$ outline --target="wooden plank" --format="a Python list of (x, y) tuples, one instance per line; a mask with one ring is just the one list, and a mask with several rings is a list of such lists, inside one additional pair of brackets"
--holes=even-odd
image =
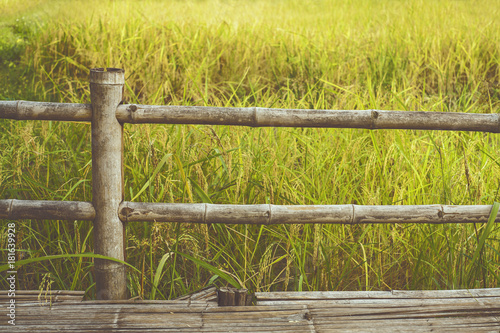
[[(39, 295), (40, 293), (44, 294), (57, 295), (72, 295), (83, 296), (85, 292), (84, 291), (72, 290), (47, 290), (49, 291), (41, 290), (16, 290), (16, 296), (23, 295)], [(7, 295), (9, 291), (7, 290), (0, 290), (0, 297), (5, 296)]]
[(500, 288), (484, 288), (482, 289), (466, 289), (444, 290), (392, 290), (391, 292), (393, 296), (404, 298), (452, 298), (471, 297), (475, 298), (486, 297), (500, 297)]
[(460, 317), (466, 312), (468, 317), (477, 316), (498, 316), (500, 313), (500, 307), (493, 307), (479, 306), (478, 304), (466, 306), (451, 306), (447, 303), (442, 305), (437, 305), (421, 307), (397, 308), (387, 308), (383, 306), (369, 308), (357, 307), (334, 307), (319, 309), (312, 307), (311, 313), (311, 317), (320, 320), (325, 320), (331, 317), (339, 318), (346, 316), (351, 317), (356, 316), (365, 319), (404, 318), (445, 317)]
[[(469, 297), (469, 303), (455, 303), (462, 298), (449, 297), (443, 292), (445, 304), (421, 304), (422, 300), (417, 298), (407, 299), (394, 299), (394, 301), (410, 301), (410, 305), (404, 306), (389, 304), (340, 305), (325, 302), (318, 306), (311, 304), (306, 305), (296, 304), (273, 306), (189, 307), (191, 303), (206, 304), (211, 302), (187, 301), (140, 302), (110, 301), (82, 302), (74, 305), (61, 303), (51, 306), (33, 306), (19, 308), (17, 313), (19, 325), (8, 332), (16, 332), (87, 331), (108, 331), (119, 332), (130, 331), (153, 332), (157, 331), (168, 332), (180, 331), (185, 332), (287, 332), (372, 331), (444, 331), (449, 330), (469, 332), (474, 331), (495, 331), (500, 329), (500, 304), (497, 297), (487, 297), (486, 292), (496, 293), (495, 289), (477, 291), (481, 297), (478, 302), (475, 297)], [(480, 305), (481, 299), (497, 299), (493, 305)], [(0, 331), (7, 328), (4, 323), (0, 323)], [(364, 301), (376, 301), (381, 299), (371, 298)]]
[(323, 291), (301, 292), (255, 292), (256, 301), (271, 300), (331, 300), (347, 299), (351, 300), (356, 299), (417, 299), (440, 298), (465, 298), (496, 297), (500, 297), (500, 288), (486, 288), (484, 289), (471, 289), (449, 290), (429, 290), (411, 291), (407, 290), (377, 291)]
[[(76, 291), (54, 290), (45, 291), (35, 290), (15, 290), (15, 300), (18, 305), (24, 303), (35, 303), (42, 304), (60, 302), (81, 302), (85, 293), (84, 291)], [(0, 303), (9, 302), (13, 297), (8, 296), (9, 292), (8, 290), (0, 290)]]
[(217, 288), (214, 286), (209, 286), (196, 291), (186, 295), (181, 296), (175, 299), (176, 300), (201, 300), (217, 302)]
[(327, 307), (333, 304), (338, 306), (347, 305), (365, 306), (369, 305), (378, 306), (392, 306), (397, 307), (413, 305), (414, 306), (421, 306), (429, 304), (439, 305), (440, 304), (448, 304), (451, 300), (459, 304), (466, 304), (477, 303), (487, 305), (494, 305), (499, 303), (499, 297), (483, 297), (472, 301), (471, 298), (454, 298), (432, 299), (423, 299), (419, 300), (411, 299), (340, 299), (307, 300), (292, 300), (294, 299), (286, 300), (259, 300), (255, 303), (260, 306), (274, 306), (294, 304), (301, 305), (313, 305), (317, 308), (324, 306)]
[[(24, 311), (17, 313), (21, 319), (17, 322), (25, 328), (36, 327), (41, 331), (48, 328), (56, 327), (61, 330), (69, 330), (75, 327), (91, 330), (91, 323), (96, 323), (95, 329), (114, 329), (118, 328), (140, 330), (144, 327), (149, 328), (165, 329), (204, 328), (204, 331), (226, 331), (224, 327), (230, 331), (236, 328), (240, 331), (296, 331), (299, 326), (309, 327), (309, 323), (303, 320), (304, 307), (298, 307), (294, 306), (292, 310), (269, 311), (269, 308), (255, 307), (237, 307), (241, 308), (247, 308), (243, 311), (230, 311), (233, 307), (226, 307), (227, 311), (216, 311), (212, 313), (208, 310), (188, 313), (176, 313), (174, 308), (169, 308), (162, 312), (148, 311), (149, 306), (140, 306), (142, 312), (123, 312), (123, 305), (112, 305), (108, 304), (100, 310), (95, 309), (91, 312), (80, 307), (70, 312), (62, 312), (58, 310), (59, 307), (32, 307), (30, 316)], [(44, 321), (39, 320), (45, 316)], [(304, 331), (311, 331), (309, 328)], [(82, 313), (86, 314), (83, 318)]]

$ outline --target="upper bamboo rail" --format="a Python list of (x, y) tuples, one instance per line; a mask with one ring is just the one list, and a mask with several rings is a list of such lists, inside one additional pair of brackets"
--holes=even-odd
[[(279, 109), (252, 107), (247, 108), (190, 106), (157, 106), (129, 104), (118, 106), (116, 110), (116, 118), (121, 123), (194, 124), (247, 126), (254, 127), (313, 127), (336, 128), (393, 129), (431, 130), (472, 131), (500, 133), (500, 114), (487, 114), (409, 111), (357, 110), (320, 110), (298, 109)], [(90, 104), (54, 103), (18, 101), (0, 101), (0, 118), (24, 120), (83, 121), (89, 123), (92, 119), (92, 108)]]
[[(118, 206), (118, 217), (123, 222), (174, 222), (191, 223), (258, 224), (266, 225), (275, 224), (309, 224), (313, 223), (332, 224), (414, 223), (442, 224), (447, 223), (484, 223), (488, 221), (492, 205), (409, 205), (403, 206), (381, 205), (277, 205), (267, 204), (241, 205), (166, 203), (129, 202), (125, 201)], [(0, 201), (0, 218), (9, 219), (47, 219), (70, 220), (84, 220), (93, 221), (95, 217), (95, 210), (93, 204), (89, 202), (5, 199)], [(494, 221), (500, 224), (500, 215)]]

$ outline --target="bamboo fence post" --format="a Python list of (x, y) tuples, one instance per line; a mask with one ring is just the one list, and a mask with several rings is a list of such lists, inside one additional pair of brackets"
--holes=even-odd
[[(94, 253), (119, 259), (125, 261), (125, 228), (118, 216), (118, 208), (123, 199), (123, 128), (116, 118), (116, 109), (121, 101), (124, 84), (124, 70), (115, 68), (99, 68), (90, 70), (90, 87), (92, 111), (92, 170), (93, 204), (95, 209), (94, 230)], [(97, 295), (97, 299), (119, 300), (127, 298), (126, 277), (125, 265), (109, 260), (95, 259), (95, 272)]]

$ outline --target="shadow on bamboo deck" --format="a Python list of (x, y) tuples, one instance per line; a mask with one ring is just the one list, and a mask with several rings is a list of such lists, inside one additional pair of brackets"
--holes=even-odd
[(53, 291), (49, 294), (32, 291), (18, 291), (16, 295), (15, 326), (7, 324), (8, 300), (6, 291), (1, 292), (0, 299), (4, 318), (0, 324), (0, 332), (52, 332), (56, 331), (81, 332), (334, 332), (382, 332), (393, 331), (402, 332), (427, 331), (500, 332), (500, 289), (485, 289), (436, 291), (303, 292), (263, 292), (255, 293), (255, 306), (218, 306), (215, 289), (204, 289), (201, 295), (170, 301), (82, 301), (83, 292)]

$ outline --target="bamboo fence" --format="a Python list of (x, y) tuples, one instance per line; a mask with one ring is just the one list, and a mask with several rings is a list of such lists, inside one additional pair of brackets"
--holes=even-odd
[[(52, 103), (20, 101), (0, 101), (0, 118), (22, 120), (42, 120), (92, 122), (92, 174), (93, 202), (87, 202), (1, 199), (0, 204), (0, 219), (38, 219), (83, 220), (93, 221), (95, 253), (125, 261), (125, 223), (135, 221), (182, 222), (191, 223), (260, 224), (330, 223), (345, 224), (384, 223), (487, 223), (492, 205), (461, 206), (429, 205), (397, 206), (323, 205), (306, 206), (254, 205), (235, 205), (125, 202), (123, 192), (123, 123), (136, 123), (231, 125), (257, 127), (313, 127), (381, 129), (444, 130), (500, 133), (500, 114), (482, 114), (406, 111), (360, 110), (319, 110), (252, 108), (225, 108), (217, 107), (126, 105), (121, 104), (124, 84), (124, 70), (114, 68), (97, 68), (90, 71), (91, 104)], [(126, 281), (125, 266), (114, 261), (95, 260), (97, 299), (126, 299)]]

